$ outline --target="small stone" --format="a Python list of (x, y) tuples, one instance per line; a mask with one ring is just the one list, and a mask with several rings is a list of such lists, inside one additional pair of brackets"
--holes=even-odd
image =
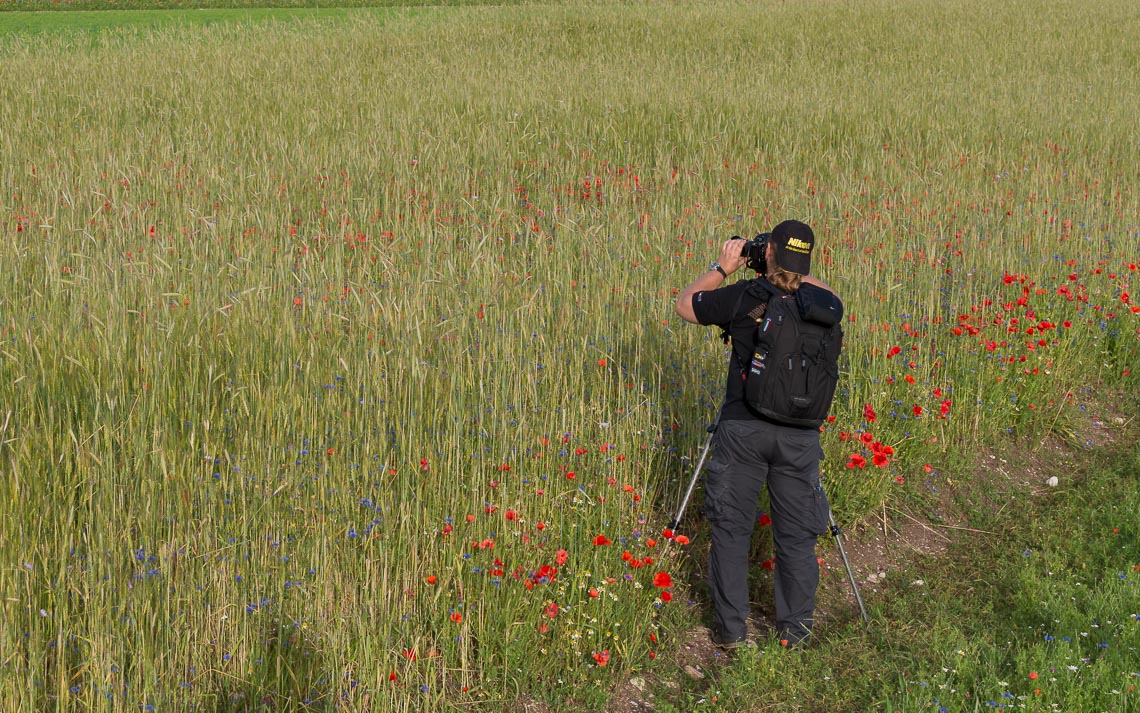
[(640, 677), (636, 677), (630, 680), (630, 684), (635, 688), (640, 691), (644, 691), (646, 686), (645, 679)]
[(1059, 479), (1055, 476), (1052, 476), (1045, 481), (1046, 485), (1050, 487), (1057, 487), (1059, 483)]
[(702, 672), (691, 665), (686, 665), (683, 670), (689, 677), (695, 680), (702, 680), (706, 677)]

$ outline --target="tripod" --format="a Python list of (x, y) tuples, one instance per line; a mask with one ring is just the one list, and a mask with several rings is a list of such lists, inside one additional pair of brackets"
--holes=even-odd
[[(828, 510), (829, 532), (835, 539), (865, 626), (870, 627), (869, 617), (857, 586), (855, 577), (844, 548), (841, 529), (836, 522), (828, 500)], [(678, 527), (690, 500), (701, 471), (704, 467), (719, 420), (719, 412), (717, 422), (707, 428), (709, 434), (689, 484), (677, 511), (667, 527), (672, 530)], [(821, 475), (818, 487), (823, 490)]]

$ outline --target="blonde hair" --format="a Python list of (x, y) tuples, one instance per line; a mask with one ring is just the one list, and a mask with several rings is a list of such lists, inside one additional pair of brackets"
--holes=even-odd
[(802, 276), (798, 274), (789, 272), (783, 269), (778, 263), (776, 256), (776, 251), (772, 250), (769, 258), (767, 262), (767, 279), (774, 286), (786, 292), (794, 292), (800, 287), (802, 280)]
[(786, 292), (795, 292), (800, 287), (803, 276), (782, 270), (777, 272), (770, 271), (767, 278), (772, 285)]

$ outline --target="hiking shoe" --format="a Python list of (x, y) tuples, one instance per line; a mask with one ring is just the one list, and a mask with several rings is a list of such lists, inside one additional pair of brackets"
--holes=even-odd
[(811, 637), (811, 630), (802, 630), (795, 632), (784, 630), (780, 630), (776, 635), (781, 646), (790, 650), (796, 650), (805, 648), (809, 645)]
[(756, 647), (755, 642), (745, 637), (747, 636), (733, 639), (728, 639), (723, 637), (718, 633), (714, 632), (711, 636), (712, 643), (717, 647), (725, 651), (731, 651), (739, 649), (743, 647)]

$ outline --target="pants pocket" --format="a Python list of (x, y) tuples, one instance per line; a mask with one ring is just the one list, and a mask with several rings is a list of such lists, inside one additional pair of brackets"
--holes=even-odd
[(815, 531), (819, 534), (824, 534), (828, 531), (830, 506), (821, 481), (817, 478), (816, 484), (813, 488), (813, 509), (816, 519), (816, 526)]
[(727, 477), (725, 477), (726, 465), (714, 457), (707, 460), (704, 468), (705, 480), (705, 493), (704, 508), (707, 519), (714, 523), (723, 520), (726, 515), (725, 508), (725, 500), (728, 489)]

